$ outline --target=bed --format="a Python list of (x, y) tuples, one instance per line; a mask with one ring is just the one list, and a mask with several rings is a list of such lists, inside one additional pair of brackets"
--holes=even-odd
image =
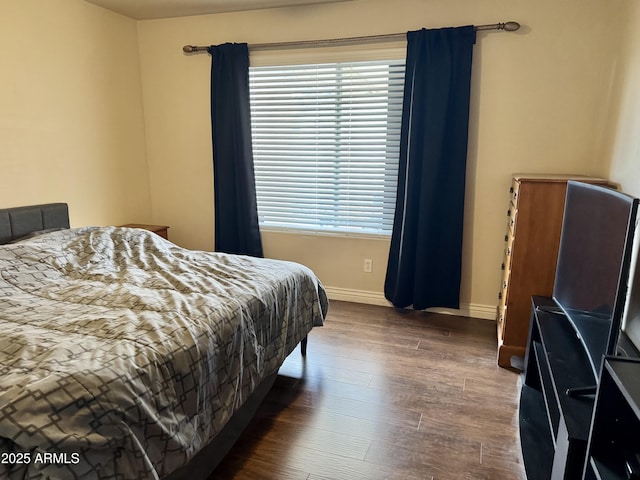
[(155, 479), (206, 478), (239, 435), (270, 388), (284, 359), (305, 339), (313, 327), (322, 325), (329, 305), (321, 282), (304, 266), (289, 262), (183, 249), (146, 230), (114, 227), (69, 228), (68, 205), (60, 203), (0, 210), (0, 478), (54, 478)]

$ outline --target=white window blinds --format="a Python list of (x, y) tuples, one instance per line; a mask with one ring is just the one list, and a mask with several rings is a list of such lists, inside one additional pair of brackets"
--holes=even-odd
[(404, 61), (369, 61), (361, 62), (265, 67), (251, 67), (250, 72), (251, 119), (259, 221), (262, 227), (311, 230), (315, 231), (390, 235), (392, 230), (397, 180), (404, 69)]

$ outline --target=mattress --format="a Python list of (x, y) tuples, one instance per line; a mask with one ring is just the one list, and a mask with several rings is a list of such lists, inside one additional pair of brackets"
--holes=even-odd
[(276, 372), (286, 357), (314, 326), (322, 326), (328, 302), (322, 285), (311, 270), (297, 263), (183, 249), (146, 230), (110, 227), (92, 227), (51, 232), (0, 248), (0, 478), (79, 478), (158, 479), (184, 465), (215, 436), (263, 379)]

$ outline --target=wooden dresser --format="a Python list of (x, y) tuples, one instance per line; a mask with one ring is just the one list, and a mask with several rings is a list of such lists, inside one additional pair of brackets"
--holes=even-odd
[(602, 185), (611, 185), (606, 179), (574, 175), (523, 175), (513, 176), (507, 216), (504, 257), (502, 265), (503, 277), (497, 310), (498, 362), (499, 366), (521, 368), (522, 359), (517, 357), (524, 357), (529, 327), (532, 295), (552, 297), (557, 258), (563, 217), (567, 180), (573, 180)]

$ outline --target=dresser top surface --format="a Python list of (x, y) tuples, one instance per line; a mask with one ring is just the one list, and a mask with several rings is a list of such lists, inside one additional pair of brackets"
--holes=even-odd
[(565, 182), (569, 180), (573, 180), (591, 182), (611, 183), (607, 179), (603, 178), (584, 175), (562, 174), (513, 174), (513, 179), (517, 181), (538, 182)]

